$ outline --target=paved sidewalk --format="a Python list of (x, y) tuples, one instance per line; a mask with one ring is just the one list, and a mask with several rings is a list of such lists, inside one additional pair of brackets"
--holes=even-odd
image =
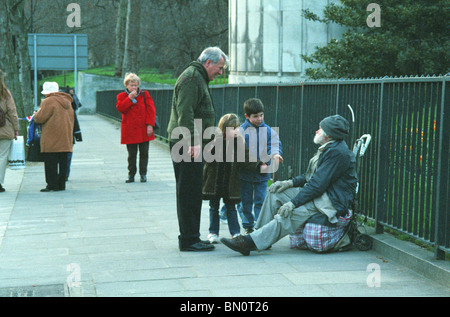
[[(245, 257), (219, 244), (213, 252), (195, 253), (179, 251), (177, 241), (178, 231), (173, 170), (167, 145), (160, 141), (151, 142), (148, 182), (127, 184), (127, 152), (125, 146), (119, 144), (120, 132), (118, 124), (99, 116), (80, 115), (79, 118), (84, 141), (75, 145), (71, 175), (64, 192), (41, 193), (40, 189), (45, 187), (43, 163), (27, 163), (26, 170), (7, 170), (5, 184), (6, 192), (0, 194), (0, 296), (93, 296), (240, 297), (362, 296), (450, 296), (450, 289), (425, 277), (374, 251), (362, 252), (357, 250), (341, 253), (317, 254), (307, 251), (290, 250), (287, 237), (268, 250)], [(208, 205), (206, 201), (203, 206), (201, 228), (202, 238), (206, 239), (209, 222)], [(221, 224), (221, 236), (229, 237), (228, 226)]]

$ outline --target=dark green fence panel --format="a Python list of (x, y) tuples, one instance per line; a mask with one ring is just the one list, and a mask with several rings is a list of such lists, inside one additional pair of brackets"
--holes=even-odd
[(121, 121), (122, 118), (120, 113), (117, 111), (116, 104), (117, 99), (116, 98), (119, 93), (124, 90), (114, 90), (112, 91), (101, 91), (96, 93), (96, 105), (97, 107), (96, 112), (105, 116)]

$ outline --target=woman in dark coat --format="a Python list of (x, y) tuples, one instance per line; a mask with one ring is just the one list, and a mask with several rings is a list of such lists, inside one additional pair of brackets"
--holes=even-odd
[(137, 161), (137, 153), (139, 148), (139, 166), (140, 182), (147, 182), (147, 170), (148, 160), (149, 142), (155, 139), (153, 127), (155, 126), (156, 113), (153, 101), (148, 91), (142, 91), (139, 89), (140, 83), (140, 79), (136, 74), (128, 73), (124, 80), (125, 92), (118, 94), (116, 108), (122, 113), (121, 132), (121, 144), (126, 144), (128, 152), (128, 178), (125, 182), (130, 183), (134, 182), (134, 178), (137, 171), (136, 163)]
[(229, 229), (230, 233), (233, 238), (240, 235), (240, 228), (235, 205), (240, 202), (240, 184), (239, 171), (242, 169), (261, 172), (260, 171), (266, 169), (267, 165), (255, 159), (251, 159), (243, 138), (239, 133), (240, 122), (236, 114), (226, 114), (220, 119), (219, 126), (219, 131), (214, 140), (210, 144), (205, 147), (205, 165), (203, 175), (203, 200), (210, 200), (210, 223), (208, 239), (211, 243), (217, 243), (219, 234), (219, 207), (221, 197), (227, 209), (227, 216)]

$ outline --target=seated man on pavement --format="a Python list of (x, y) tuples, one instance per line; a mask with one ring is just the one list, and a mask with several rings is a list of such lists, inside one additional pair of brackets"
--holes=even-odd
[(314, 138), (314, 143), (320, 146), (317, 153), (310, 161), (306, 173), (289, 180), (276, 182), (270, 186), (256, 225), (257, 230), (246, 236), (241, 236), (231, 239), (221, 238), (222, 243), (231, 249), (245, 255), (249, 255), (251, 251), (267, 249), (280, 239), (293, 232), (309, 221), (331, 226), (337, 223), (339, 217), (347, 214), (356, 193), (357, 178), (356, 173), (356, 158), (354, 154), (348, 147), (344, 139), (349, 134), (349, 124), (347, 120), (338, 114), (324, 118), (321, 122)]

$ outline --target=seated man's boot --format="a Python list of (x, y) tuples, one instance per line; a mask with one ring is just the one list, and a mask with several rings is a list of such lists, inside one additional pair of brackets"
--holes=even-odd
[(249, 252), (257, 250), (256, 246), (253, 241), (251, 237), (248, 235), (246, 236), (239, 236), (232, 239), (229, 239), (223, 238), (220, 240), (223, 244), (231, 249), (240, 253), (245, 256), (247, 256), (251, 253)]

